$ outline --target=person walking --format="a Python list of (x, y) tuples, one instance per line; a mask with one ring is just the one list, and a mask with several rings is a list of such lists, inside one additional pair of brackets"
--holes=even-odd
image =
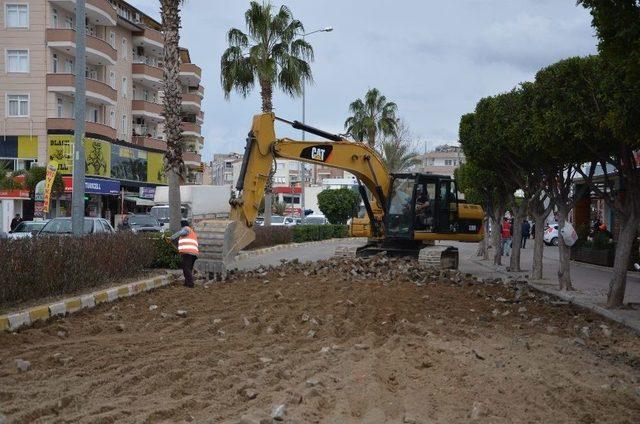
[(521, 246), (523, 249), (526, 248), (526, 242), (528, 238), (529, 240), (531, 233), (531, 226), (528, 220), (524, 219), (521, 228), (522, 235)]
[(178, 238), (178, 252), (181, 256), (182, 260), (182, 268), (185, 281), (184, 285), (189, 288), (194, 288), (193, 270), (194, 264), (199, 254), (199, 250), (197, 234), (190, 226), (188, 220), (182, 220), (181, 223), (182, 229), (171, 236), (171, 240), (174, 241)]
[(13, 231), (14, 231), (19, 224), (23, 221), (23, 220), (18, 212), (12, 220), (10, 224), (10, 230)]
[(504, 256), (509, 256), (510, 254), (512, 238), (512, 224), (509, 219), (505, 217), (503, 220), (501, 231), (502, 248), (502, 252)]

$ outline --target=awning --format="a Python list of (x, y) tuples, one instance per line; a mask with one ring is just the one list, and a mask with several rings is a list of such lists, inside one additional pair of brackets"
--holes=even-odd
[(155, 205), (154, 201), (149, 199), (145, 199), (135, 196), (125, 196), (125, 200), (133, 202), (135, 202), (137, 206), (155, 206)]

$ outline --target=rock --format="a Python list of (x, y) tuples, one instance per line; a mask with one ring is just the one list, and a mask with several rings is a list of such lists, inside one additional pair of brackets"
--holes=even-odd
[(298, 405), (302, 403), (303, 398), (301, 394), (291, 392), (290, 394), (289, 392), (287, 399), (287, 403), (290, 404)]
[[(637, 396), (640, 397), (640, 386), (636, 387), (635, 391)], [(0, 424), (1, 424), (1, 420), (0, 419)]]
[(440, 319), (439, 319), (435, 321), (436, 325), (442, 325), (444, 324), (444, 320)]
[(282, 421), (284, 420), (285, 410), (285, 406), (284, 404), (280, 404), (273, 407), (271, 415), (272, 419), (273, 419), (277, 421)]
[(574, 341), (575, 344), (582, 346), (586, 346), (586, 342), (583, 339), (579, 338), (575, 338)]
[(485, 358), (485, 357), (482, 353), (475, 349), (472, 349), (472, 351), (477, 359), (484, 360)]
[(166, 313), (163, 312), (160, 314), (163, 319), (166, 319), (170, 317), (170, 315)]
[(1, 413), (0, 414), (0, 424), (7, 424), (7, 421), (6, 416)]
[(310, 322), (310, 324), (317, 326), (320, 324), (319, 321), (314, 318), (311, 318), (309, 322)]
[(316, 331), (314, 330), (309, 330), (307, 333), (307, 337), (310, 338), (314, 338), (316, 335)]
[(16, 366), (19, 372), (26, 372), (30, 370), (31, 368), (31, 363), (28, 361), (20, 359), (16, 359)]
[(417, 424), (418, 422), (416, 418), (410, 415), (405, 415), (403, 418), (403, 423), (406, 424)]
[(612, 331), (605, 325), (601, 325), (600, 327), (602, 331), (604, 336), (609, 338), (610, 337), (612, 336)]
[(125, 325), (121, 323), (116, 326), (116, 330), (119, 332), (124, 332), (126, 330), (126, 326)]
[(474, 421), (480, 419), (481, 416), (485, 415), (484, 408), (482, 404), (482, 403), (476, 401), (473, 404), (472, 410), (470, 414), (470, 419)]
[(301, 317), (301, 322), (304, 323), (308, 322), (310, 318), (309, 314), (307, 313), (303, 313)]
[(496, 316), (501, 312), (498, 309), (494, 309), (492, 312), (493, 315)]
[(61, 338), (65, 338), (67, 337), (67, 333), (64, 331), (58, 331), (57, 334), (58, 337)]
[(582, 326), (581, 333), (585, 338), (589, 338), (590, 336), (590, 328), (587, 326), (583, 327)]
[(258, 418), (252, 415), (241, 415), (240, 420), (239, 419), (238, 424), (261, 424), (261, 420)]
[(149, 311), (153, 311), (159, 308), (158, 307), (158, 306), (154, 304), (153, 304), (149, 306)]
[(250, 320), (246, 317), (243, 317), (242, 322), (243, 320), (243, 324), (245, 327), (249, 327), (251, 324)]
[(261, 357), (260, 356), (259, 361), (265, 364), (273, 362), (272, 361), (272, 359), (267, 357)]
[(495, 362), (496, 368), (504, 368), (505, 366), (504, 362), (499, 360)]
[(185, 318), (187, 317), (187, 311), (185, 310), (179, 310), (175, 312), (178, 317)]
[(507, 299), (500, 297), (499, 296), (496, 300), (497, 302), (506, 303), (507, 301)]
[(547, 333), (552, 334), (557, 333), (557, 327), (553, 326), (547, 326), (546, 329)]
[(327, 353), (332, 353), (332, 351), (331, 347), (326, 346), (321, 348), (320, 353), (326, 354)]
[(280, 290), (276, 291), (274, 295), (275, 299), (280, 299), (284, 297), (284, 296)]
[(266, 329), (266, 333), (269, 334), (274, 334), (275, 332), (274, 328), (270, 326), (269, 325)]
[(527, 312), (527, 308), (525, 307), (521, 307), (519, 308), (518, 309), (518, 313), (522, 314)]
[(256, 398), (257, 398), (258, 394), (254, 389), (248, 388), (243, 391), (243, 393), (244, 397), (248, 400), (252, 400)]
[(357, 350), (368, 350), (369, 348), (369, 346), (365, 344), (355, 344), (354, 347)]
[(321, 383), (317, 379), (313, 378), (310, 378), (312, 379), (308, 379), (305, 383), (307, 387), (314, 387)]

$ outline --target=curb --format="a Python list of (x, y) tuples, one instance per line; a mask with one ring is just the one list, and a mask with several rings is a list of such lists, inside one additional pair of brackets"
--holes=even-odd
[[(535, 290), (561, 299), (584, 309), (586, 309), (629, 328), (640, 335), (640, 319), (634, 319), (626, 317), (615, 310), (610, 310), (585, 299), (577, 292), (564, 292), (543, 286), (539, 281), (528, 279), (527, 284)], [(502, 275), (509, 276), (516, 276), (520, 273), (510, 273), (504, 270), (496, 269), (489, 265), (474, 259), (470, 259), (475, 263)]]
[(293, 243), (283, 244), (255, 250), (242, 252), (235, 256), (234, 261), (239, 261), (264, 254), (284, 250), (300, 247), (322, 244), (325, 244), (337, 241), (346, 242), (364, 240), (363, 238), (357, 237), (351, 237), (349, 238), (341, 238), (337, 239), (335, 238), (317, 241), (306, 242), (298, 243)]
[(170, 284), (169, 275), (164, 275), (119, 286), (94, 292), (89, 294), (77, 296), (46, 305), (35, 306), (25, 310), (5, 315), (0, 315), (0, 331), (14, 331), (24, 327), (27, 327), (39, 321), (46, 321), (51, 318), (74, 313), (84, 309), (89, 309), (103, 303), (113, 302), (118, 299), (129, 297), (158, 288), (166, 286)]

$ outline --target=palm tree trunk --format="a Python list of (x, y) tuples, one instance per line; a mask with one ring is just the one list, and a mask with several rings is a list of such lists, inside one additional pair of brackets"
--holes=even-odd
[(180, 181), (184, 171), (182, 132), (181, 123), (182, 119), (181, 114), (182, 95), (179, 80), (180, 60), (179, 49), (179, 31), (181, 23), (179, 6), (182, 0), (161, 0), (161, 9), (164, 39), (164, 66), (163, 101), (165, 120), (165, 132), (167, 143), (167, 151), (165, 155), (165, 165), (167, 169), (169, 188), (170, 228), (173, 233), (180, 229), (181, 214)]
[[(262, 109), (263, 112), (272, 112), (273, 107), (272, 103), (273, 89), (272, 84), (268, 81), (264, 80), (260, 82), (261, 87)], [(272, 206), (272, 187), (273, 183), (271, 175), (269, 175), (269, 179), (265, 187), (265, 200), (264, 223), (265, 226), (271, 226)]]

